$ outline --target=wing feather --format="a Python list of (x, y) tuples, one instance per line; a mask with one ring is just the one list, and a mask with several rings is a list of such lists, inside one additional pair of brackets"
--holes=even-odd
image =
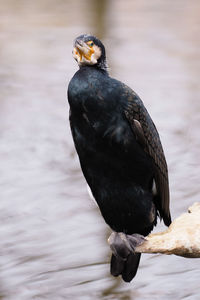
[(159, 135), (155, 126), (145, 107), (140, 99), (133, 91), (131, 96), (129, 91), (128, 101), (128, 105), (125, 111), (125, 115), (130, 124), (133, 131), (138, 141), (143, 148), (146, 153), (152, 158), (155, 166), (155, 180), (157, 192), (157, 195), (155, 199), (157, 208), (160, 214), (161, 218), (163, 218), (165, 224), (168, 225), (171, 223), (171, 218), (169, 208), (169, 191), (168, 170), (166, 161)]

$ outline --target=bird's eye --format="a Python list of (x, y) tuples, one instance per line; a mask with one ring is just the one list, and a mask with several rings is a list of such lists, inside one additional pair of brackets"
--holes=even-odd
[(94, 43), (93, 41), (90, 41), (87, 43), (89, 47), (93, 47)]

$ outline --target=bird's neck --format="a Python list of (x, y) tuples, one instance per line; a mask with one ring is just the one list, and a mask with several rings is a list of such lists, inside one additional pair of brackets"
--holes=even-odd
[(105, 60), (100, 60), (97, 64), (97, 68), (98, 68), (103, 71), (107, 73), (108, 73), (108, 68), (106, 60), (104, 59)]
[(107, 65), (106, 60), (102, 60), (104, 61), (99, 61), (97, 64), (93, 65), (85, 65), (79, 66), (80, 69), (87, 68), (97, 69), (98, 70), (108, 75), (108, 69)]

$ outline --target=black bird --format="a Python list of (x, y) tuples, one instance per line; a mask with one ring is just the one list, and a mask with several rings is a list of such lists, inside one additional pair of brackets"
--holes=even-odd
[(141, 237), (149, 234), (157, 222), (157, 216), (164, 220), (165, 225), (169, 226), (171, 222), (169, 207), (169, 190), (167, 165), (157, 129), (138, 95), (131, 89), (123, 83), (110, 77), (107, 71), (105, 48), (101, 41), (92, 35), (80, 35), (74, 42), (73, 56), (78, 63), (79, 69), (70, 81), (68, 88), (68, 99), (70, 107), (70, 125), (75, 145), (79, 158), (81, 167), (86, 180), (99, 207), (104, 220), (116, 233), (112, 236), (111, 245), (112, 252), (111, 265), (111, 274), (117, 276), (121, 274), (124, 281), (129, 282), (136, 274), (140, 258), (140, 253), (134, 253), (134, 247), (142, 241)]

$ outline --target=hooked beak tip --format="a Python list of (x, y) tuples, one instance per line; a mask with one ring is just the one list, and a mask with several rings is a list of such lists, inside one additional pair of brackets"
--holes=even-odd
[(83, 41), (81, 40), (76, 40), (75, 43), (75, 47), (83, 47), (84, 45)]

